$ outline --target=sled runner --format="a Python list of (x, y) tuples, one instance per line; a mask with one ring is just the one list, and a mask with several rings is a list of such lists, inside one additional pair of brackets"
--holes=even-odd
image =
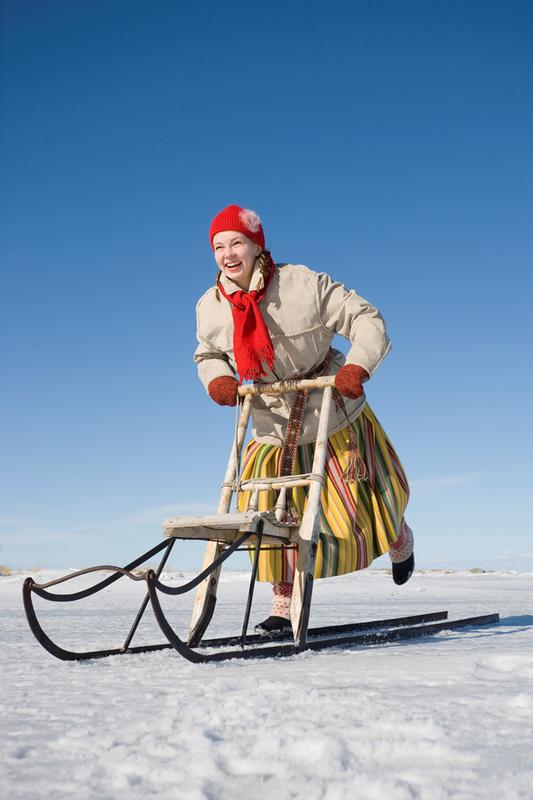
[[(239, 387), (240, 403), (235, 436), (216, 514), (209, 516), (171, 518), (164, 523), (165, 540), (122, 568), (110, 565), (91, 567), (42, 584), (28, 577), (23, 586), (24, 607), (31, 630), (44, 648), (62, 660), (79, 660), (173, 648), (190, 661), (205, 662), (242, 658), (257, 658), (289, 656), (303, 651), (345, 646), (366, 646), (433, 634), (446, 630), (498, 623), (498, 613), (449, 621), (445, 611), (383, 620), (309, 628), (309, 621), (320, 518), (320, 498), (324, 477), (334, 376), (269, 384), (254, 384)], [(285, 394), (304, 390), (323, 390), (323, 395), (311, 473), (272, 478), (240, 479), (240, 459), (251, 410), (252, 397), (257, 394)], [(123, 645), (119, 648), (80, 652), (65, 650), (54, 643), (41, 627), (35, 612), (32, 595), (56, 602), (72, 602), (95, 594), (124, 576), (146, 584), (146, 594)], [(296, 568), (291, 607), (292, 642), (286, 633), (273, 636), (247, 634), (260, 553), (264, 548), (293, 547), (296, 551)], [(215, 609), (219, 576), (222, 565), (234, 552), (251, 547), (255, 550), (242, 629), (239, 636), (203, 640)], [(178, 587), (165, 585), (159, 578), (177, 539), (204, 539), (207, 544), (202, 570), (195, 578)], [(188, 640), (180, 639), (161, 606), (160, 595), (182, 595), (194, 589), (196, 593)], [(132, 640), (149, 603), (167, 643), (132, 647)], [(68, 594), (50, 592), (49, 588), (85, 574), (104, 571), (113, 573), (89, 588)], [(287, 507), (290, 490), (299, 486), (307, 487), (307, 504), (301, 520), (295, 519)], [(273, 490), (278, 493), (274, 510), (267, 512), (258, 512), (259, 491)], [(243, 491), (252, 493), (248, 512), (231, 512), (232, 495)], [(140, 573), (133, 571), (159, 553), (163, 554), (157, 570), (149, 569)]]

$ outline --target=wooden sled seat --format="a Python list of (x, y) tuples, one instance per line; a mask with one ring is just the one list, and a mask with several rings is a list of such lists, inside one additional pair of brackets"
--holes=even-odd
[[(180, 516), (168, 519), (163, 524), (164, 532), (167, 537), (186, 539), (197, 539), (220, 542), (226, 544), (231, 544), (244, 533), (249, 532), (253, 534), (258, 530), (259, 521), (263, 520), (262, 543), (282, 542), (291, 543), (297, 540), (299, 528), (280, 525), (273, 512), (247, 511), (198, 517), (192, 516)], [(251, 536), (247, 543), (253, 544), (256, 540), (256, 536)]]

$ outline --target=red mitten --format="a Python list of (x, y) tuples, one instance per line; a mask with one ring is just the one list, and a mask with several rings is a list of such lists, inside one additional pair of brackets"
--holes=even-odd
[(363, 395), (364, 391), (362, 385), (363, 382), (369, 379), (369, 374), (366, 369), (360, 366), (352, 364), (345, 364), (335, 376), (335, 386), (341, 394), (352, 399), (357, 399)]
[(235, 406), (237, 402), (237, 396), (238, 382), (235, 378), (228, 376), (221, 376), (212, 380), (208, 386), (208, 393), (213, 400), (220, 405)]

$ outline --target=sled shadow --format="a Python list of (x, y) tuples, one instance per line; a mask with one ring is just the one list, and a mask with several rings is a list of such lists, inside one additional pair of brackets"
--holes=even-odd
[(533, 615), (522, 615), (518, 616), (511, 616), (513, 617), (500, 618), (500, 626), (511, 627), (522, 627), (527, 628), (533, 626)]
[[(479, 630), (479, 635), (484, 636), (495, 636), (500, 637), (510, 635), (514, 635), (521, 632), (525, 632), (533, 628), (533, 615), (522, 615), (518, 616), (513, 616), (500, 619), (499, 623), (493, 627), (491, 627), (484, 631)], [(511, 628), (511, 630), (502, 630), (502, 628)]]
[[(521, 615), (503, 618), (497, 623), (493, 625), (481, 628), (474, 626), (470, 628), (466, 627), (461, 631), (448, 631), (442, 632), (446, 635), (435, 634), (423, 639), (426, 645), (435, 645), (441, 642), (459, 640), (468, 632), (469, 639), (507, 636), (516, 634), (533, 628), (533, 615)], [(416, 637), (410, 640), (394, 642), (391, 642), (391, 646), (415, 646), (421, 644), (421, 638)], [(512, 630), (502, 630), (502, 628), (512, 628)]]

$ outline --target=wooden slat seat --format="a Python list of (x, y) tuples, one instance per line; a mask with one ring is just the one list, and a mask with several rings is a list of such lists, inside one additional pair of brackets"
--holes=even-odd
[[(292, 542), (297, 540), (298, 528), (278, 525), (273, 512), (248, 511), (199, 517), (191, 516), (180, 516), (168, 519), (163, 524), (165, 536), (183, 539), (200, 539), (231, 544), (244, 532), (256, 533), (259, 520), (263, 519), (263, 543), (269, 543)], [(252, 536), (247, 543), (252, 543), (256, 541), (256, 537)]]

